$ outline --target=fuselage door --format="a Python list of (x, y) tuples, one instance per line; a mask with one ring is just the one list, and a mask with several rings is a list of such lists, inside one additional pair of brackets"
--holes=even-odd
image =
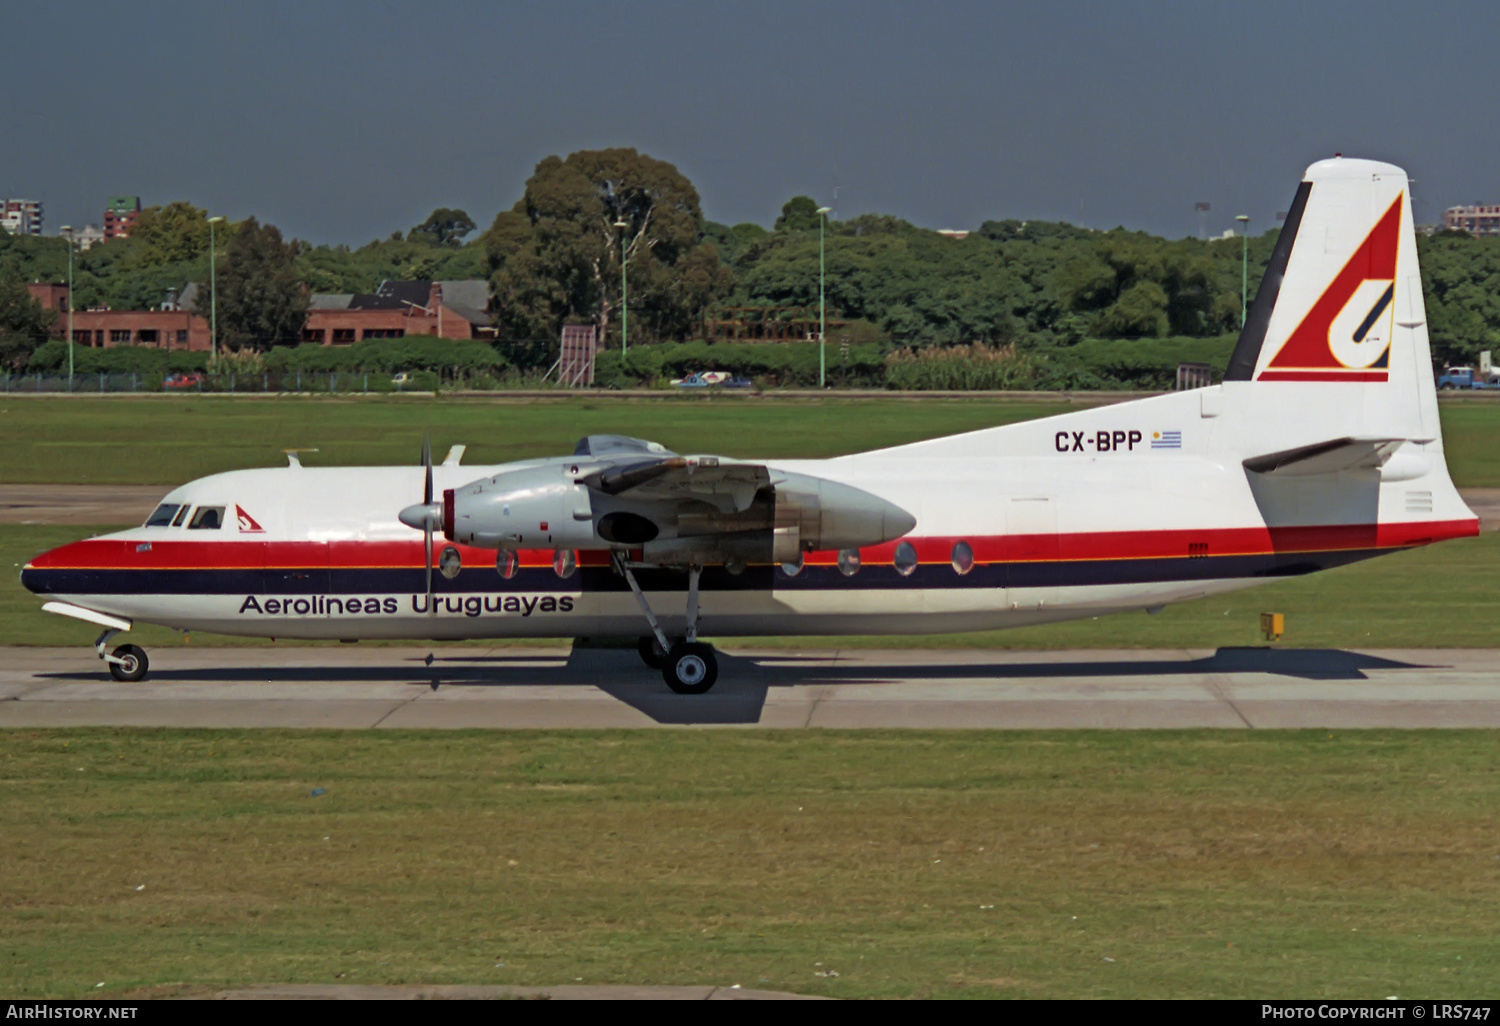
[(1055, 500), (1050, 497), (1019, 497), (1008, 500), (1006, 512), (1006, 535), (1004, 542), (1007, 564), (1007, 602), (1013, 610), (1031, 610), (1054, 607), (1058, 602), (1059, 570), (1058, 520)]

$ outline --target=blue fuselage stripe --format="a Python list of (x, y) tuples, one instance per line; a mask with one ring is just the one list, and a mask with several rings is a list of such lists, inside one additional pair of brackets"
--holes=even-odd
[[(749, 591), (969, 589), (1024, 588), (1183, 582), (1197, 580), (1294, 576), (1370, 558), (1386, 550), (1356, 549), (1319, 552), (1160, 558), (1002, 563), (978, 565), (962, 576), (948, 564), (922, 565), (905, 578), (888, 565), (868, 565), (849, 578), (831, 566), (807, 566), (794, 577), (773, 566), (750, 567), (737, 576), (718, 566), (704, 569), (701, 587), (707, 591)], [(413, 568), (259, 569), (28, 569), (22, 571), (22, 585), (37, 594), (97, 595), (330, 595), (422, 593), (426, 587), (423, 569)], [(467, 567), (451, 580), (434, 571), (432, 584), (437, 594), (517, 592), (570, 594), (628, 591), (625, 581), (607, 567), (581, 567), (568, 579), (559, 578), (550, 567), (525, 568), (508, 580), (489, 567)], [(669, 570), (640, 570), (636, 576), (646, 591), (678, 591), (686, 589), (686, 574)]]

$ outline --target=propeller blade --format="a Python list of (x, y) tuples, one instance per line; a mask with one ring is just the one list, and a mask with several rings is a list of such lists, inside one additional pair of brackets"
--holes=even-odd
[(430, 518), (424, 526), (425, 575), (427, 602), (427, 611), (430, 615), (435, 613), (433, 601), (433, 577), (432, 573), (433, 553), (433, 533)]
[(433, 477), (430, 438), (430, 434), (424, 434), (422, 449), (422, 461), (425, 471), (425, 478), (423, 504), (430, 505), (433, 500)]

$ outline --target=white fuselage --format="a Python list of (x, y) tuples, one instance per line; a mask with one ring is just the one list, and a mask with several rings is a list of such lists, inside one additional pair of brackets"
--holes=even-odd
[[(704, 571), (700, 630), (707, 636), (971, 631), (1053, 621), (1188, 600), (1473, 531), (1474, 520), (1449, 482), (1439, 442), (1409, 443), (1386, 468), (1282, 481), (1259, 481), (1240, 464), (1245, 457), (1327, 438), (1331, 429), (1306, 414), (1307, 385), (1233, 383), (835, 459), (768, 462), (771, 467), (851, 484), (912, 512), (918, 525), (905, 539), (919, 555), (916, 571), (904, 576), (891, 564), (895, 542), (862, 551), (858, 572), (843, 574), (833, 553), (810, 553), (795, 575), (780, 565)], [(188, 630), (286, 638), (466, 638), (646, 634), (642, 611), (603, 551), (576, 553), (577, 568), (561, 577), (551, 550), (522, 551), (520, 572), (508, 580), (495, 570), (495, 552), (458, 546), (463, 567), (452, 580), (435, 571), (432, 609), (427, 608), (421, 534), (397, 522), (396, 512), (422, 496), (422, 467), (307, 468), (293, 467), (214, 474), (171, 491), (162, 502), (187, 507), (224, 507), (221, 527), (146, 526), (56, 549), (26, 568), (26, 584), (50, 598), (127, 619)], [(641, 571), (642, 586), (668, 633), (683, 633), (688, 575), (666, 569)], [(456, 488), (504, 467), (434, 467), (436, 489)], [(1253, 445), (1243, 444), (1250, 388), (1257, 389)], [(1279, 392), (1289, 416), (1265, 418), (1268, 387)]]

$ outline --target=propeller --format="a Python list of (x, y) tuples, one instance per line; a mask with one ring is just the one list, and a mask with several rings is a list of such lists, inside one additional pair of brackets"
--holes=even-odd
[(424, 434), (421, 453), (421, 461), (425, 472), (422, 504), (409, 506), (400, 511), (397, 518), (407, 526), (424, 531), (424, 538), (426, 606), (429, 615), (435, 612), (433, 601), (433, 533), (435, 526), (442, 521), (443, 509), (433, 503), (433, 471), (431, 455), (430, 434)]

